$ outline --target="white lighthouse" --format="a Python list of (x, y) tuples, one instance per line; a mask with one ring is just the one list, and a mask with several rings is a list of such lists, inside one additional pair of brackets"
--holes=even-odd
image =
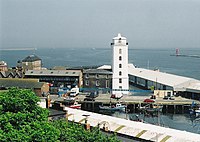
[(114, 38), (111, 44), (113, 51), (112, 68), (113, 75), (112, 78), (112, 90), (113, 88), (112, 94), (114, 94), (116, 98), (120, 98), (123, 94), (128, 94), (129, 92), (128, 90), (129, 88), (128, 68), (128, 44), (125, 37), (122, 37), (121, 34), (118, 34), (118, 36)]

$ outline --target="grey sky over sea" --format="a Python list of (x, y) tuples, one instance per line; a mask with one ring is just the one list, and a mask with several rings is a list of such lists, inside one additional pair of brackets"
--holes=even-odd
[(0, 0), (0, 48), (49, 48), (73, 48), (77, 47), (106, 48), (110, 48), (110, 43), (113, 37), (120, 33), (127, 38), (130, 46), (130, 48), (200, 48), (200, 0)]

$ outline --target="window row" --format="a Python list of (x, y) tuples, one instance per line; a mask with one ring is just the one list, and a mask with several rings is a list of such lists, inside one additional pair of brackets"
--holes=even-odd
[[(99, 81), (100, 80), (97, 80), (95, 85), (97, 86), (97, 87), (101, 85)], [(106, 81), (105, 85), (106, 83), (106, 88), (110, 87), (109, 86), (109, 81), (107, 79)], [(89, 80), (86, 80), (85, 83), (86, 86), (89, 86), (90, 84)]]
[[(92, 76), (95, 76), (93, 75), (86, 74), (85, 77), (88, 78)], [(95, 77), (98, 78), (100, 77), (99, 74), (96, 74)], [(105, 78), (109, 78), (109, 75), (106, 75)]]

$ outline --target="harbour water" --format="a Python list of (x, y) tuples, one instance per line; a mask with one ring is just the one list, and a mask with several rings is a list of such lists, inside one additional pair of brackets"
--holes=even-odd
[[(101, 48), (97, 49), (93, 48), (59, 48), (47, 49), (45, 48), (41, 49), (39, 48), (35, 51), (28, 50), (24, 51), (14, 50), (5, 51), (0, 50), (0, 60), (3, 60), (8, 63), (8, 66), (11, 67), (16, 66), (17, 61), (23, 59), (27, 56), (34, 53), (41, 58), (43, 63), (43, 67), (52, 68), (55, 66), (64, 66), (68, 67), (83, 66), (104, 65), (103, 64), (111, 65), (112, 53), (111, 48)], [(174, 74), (194, 78), (200, 80), (200, 74), (199, 76), (200, 67), (199, 62), (200, 58), (170, 56), (171, 54), (175, 54), (175, 49), (135, 49), (129, 48), (129, 63), (132, 63), (138, 67), (146, 68), (151, 69), (159, 69), (160, 71)], [(178, 129), (192, 132), (196, 133), (200, 133), (200, 121), (196, 122), (192, 121), (188, 114), (161, 114), (159, 120), (166, 127)], [(200, 55), (200, 49), (180, 49), (180, 54), (195, 55)], [(117, 113), (107, 114), (118, 117), (125, 118), (126, 114), (115, 112)], [(149, 123), (154, 123), (159, 119), (150, 117), (144, 119)], [(128, 114), (131, 115), (136, 115), (134, 114)]]
[[(54, 48), (50, 49), (44, 48), (39, 48), (36, 50), (10, 50), (8, 51), (0, 49), (0, 60), (6, 61), (10, 67), (16, 66), (17, 61), (23, 59), (27, 56), (34, 53), (39, 56), (42, 60), (44, 67), (51, 68), (55, 66), (83, 66), (100, 65), (107, 64), (111, 65), (112, 54), (111, 47), (109, 48), (96, 48), (98, 49), (92, 48)], [(175, 48), (169, 49), (135, 49), (129, 48), (129, 63), (133, 63), (135, 65), (139, 67), (153, 69), (159, 69), (160, 71), (189, 77), (200, 80), (199, 70), (200, 72), (200, 66), (199, 64), (200, 58), (170, 56), (171, 54), (175, 54)], [(200, 49), (180, 49), (180, 54), (195, 55), (200, 55)]]

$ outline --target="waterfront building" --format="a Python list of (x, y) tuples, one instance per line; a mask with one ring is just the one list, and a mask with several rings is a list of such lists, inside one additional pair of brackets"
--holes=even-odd
[(57, 93), (58, 90), (61, 86), (65, 88), (72, 88), (76, 86), (81, 87), (82, 85), (82, 70), (78, 69), (79, 70), (30, 70), (26, 71), (25, 76), (25, 78), (34, 78), (39, 79), (40, 82), (48, 82), (50, 85), (50, 89), (51, 93)]
[(129, 76), (129, 81), (130, 83), (138, 86), (143, 88), (144, 89), (163, 90), (171, 90), (173, 91), (175, 96), (179, 96), (179, 95), (183, 97), (199, 100), (200, 98), (200, 81), (192, 78), (175, 75), (158, 71), (141, 68), (136, 68), (130, 64), (129, 64), (128, 68)]
[(87, 70), (83, 70), (83, 87), (87, 92), (87, 90), (90, 91), (94, 91), (98, 89), (100, 92), (105, 93), (109, 92), (112, 86), (112, 72), (107, 70), (99, 69), (85, 69)]
[(42, 61), (38, 56), (34, 55), (30, 55), (28, 56), (22, 60), (22, 67), (24, 71), (31, 70), (40, 70), (42, 67)]
[(111, 44), (112, 48), (112, 57), (113, 55), (112, 62), (112, 70), (113, 74), (112, 79), (112, 90), (113, 88), (112, 94), (116, 95), (116, 97), (117, 97), (123, 94), (128, 94), (129, 92), (128, 90), (129, 88), (128, 68), (128, 44), (125, 37), (122, 37), (121, 34), (118, 34), (118, 36), (114, 38), (113, 39)]
[(4, 61), (0, 61), (0, 71), (8, 71), (8, 67), (6, 62)]

